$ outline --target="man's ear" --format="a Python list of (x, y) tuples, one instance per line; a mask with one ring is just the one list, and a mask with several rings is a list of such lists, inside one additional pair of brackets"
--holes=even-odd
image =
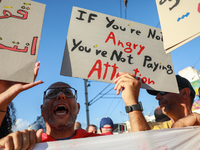
[(190, 97), (190, 92), (192, 92), (188, 89), (190, 88), (185, 88), (181, 90), (182, 92), (183, 98), (186, 99)]
[(40, 106), (41, 110), (41, 116), (43, 116), (42, 111), (43, 105)]
[(77, 114), (79, 114), (80, 106), (80, 105), (81, 104), (77, 103), (78, 110)]
[(100, 126), (100, 131), (102, 134), (102, 128)]

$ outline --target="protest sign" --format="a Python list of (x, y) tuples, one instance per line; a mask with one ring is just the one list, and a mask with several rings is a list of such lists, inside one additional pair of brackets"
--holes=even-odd
[(73, 7), (67, 38), (61, 71), (61, 75), (63, 75), (81, 78), (106, 82), (113, 83), (113, 80), (117, 77), (119, 72), (128, 72), (132, 73), (136, 79), (140, 80), (142, 84), (141, 87), (147, 89), (153, 89), (178, 93), (178, 89), (172, 63), (170, 54), (166, 54), (163, 45), (161, 30), (150, 26), (100, 13), (76, 7)]
[(7, 80), (22, 82), (33, 82), (34, 76), (34, 71), (33, 73), (34, 68), (37, 58), (40, 39), (42, 27), (45, 8), (45, 5), (36, 2), (30, 1), (25, 2), (21, 0), (0, 0), (0, 59), (0, 79)]
[(193, 1), (186, 0), (182, 1), (178, 0), (171, 1), (163, 0), (156, 0), (157, 7), (163, 36), (164, 44), (164, 48), (166, 51), (168, 53), (195, 38), (200, 35), (200, 30), (199, 26), (200, 20), (200, 2), (197, 0), (191, 0)]
[(182, 150), (192, 149), (196, 150), (199, 149), (200, 145), (199, 138), (200, 140), (200, 127), (198, 126), (189, 126), (191, 127), (179, 128), (175, 128), (155, 130), (126, 133), (114, 135), (84, 138), (65, 140), (54, 141), (52, 142), (40, 143), (36, 144), (33, 150), (52, 150), (57, 149), (62, 150), (71, 149), (76, 150), (85, 149), (94, 150), (92, 149), (99, 150), (105, 149), (108, 150), (112, 149), (119, 150), (125, 149), (144, 150), (179, 150), (184, 149)]

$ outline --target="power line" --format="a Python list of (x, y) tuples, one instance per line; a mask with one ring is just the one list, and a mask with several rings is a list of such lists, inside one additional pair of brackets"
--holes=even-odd
[(122, 18), (122, 11), (121, 4), (121, 0), (119, 0), (120, 2), (120, 18)]
[[(105, 95), (112, 90), (113, 90), (113, 86), (112, 88), (101, 96), (95, 100), (94, 99), (89, 102), (89, 105), (91, 105), (97, 101)], [(101, 94), (101, 92), (96, 96), (96, 97)], [(104, 89), (105, 90), (108, 86)]]
[(194, 67), (200, 59), (200, 56), (199, 58), (193, 66), (192, 68), (194, 68)]
[(106, 88), (110, 86), (111, 83), (108, 85), (99, 93), (91, 100), (90, 100), (89, 104), (90, 103), (103, 92)]
[(160, 24), (160, 23), (159, 21), (158, 24), (156, 26), (157, 28)]
[(104, 116), (106, 116), (107, 112), (111, 109), (110, 108), (114, 101), (114, 98), (111, 103), (106, 112)]
[(113, 112), (116, 108), (121, 100), (119, 100), (117, 104), (113, 110), (110, 115), (111, 116)]

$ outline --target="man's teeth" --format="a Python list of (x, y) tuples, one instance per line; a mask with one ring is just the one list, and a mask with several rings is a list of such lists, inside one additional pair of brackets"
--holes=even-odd
[(66, 113), (65, 112), (61, 113), (60, 112), (56, 112), (57, 115), (65, 115)]

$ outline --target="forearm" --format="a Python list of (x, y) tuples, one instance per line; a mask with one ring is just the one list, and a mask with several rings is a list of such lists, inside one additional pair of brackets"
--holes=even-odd
[(11, 102), (20, 92), (20, 90), (18, 90), (14, 87), (11, 87), (4, 92), (0, 94), (0, 110), (2, 111), (6, 111), (8, 106)]
[(6, 114), (6, 112), (1, 112), (0, 110), (0, 127), (1, 125), (1, 124)]
[(142, 111), (134, 110), (136, 111), (133, 111), (129, 112), (129, 116), (131, 128), (132, 132), (143, 131), (147, 130), (151, 130), (150, 127), (147, 122), (143, 115)]

